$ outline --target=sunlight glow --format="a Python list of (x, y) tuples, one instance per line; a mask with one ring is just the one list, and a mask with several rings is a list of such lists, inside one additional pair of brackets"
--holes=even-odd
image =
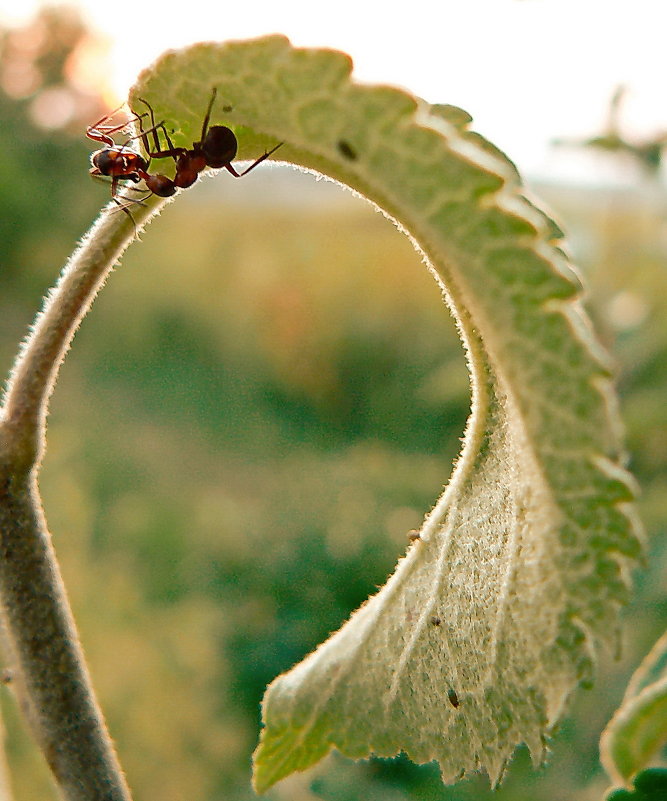
[[(97, 0), (80, 0), (76, 3), (93, 29), (109, 38), (110, 75), (100, 74), (93, 57), (79, 75), (88, 75), (92, 86), (107, 83), (117, 97), (108, 99), (112, 105), (121, 102), (139, 72), (166, 49), (182, 47), (197, 41), (247, 38), (274, 32), (285, 33), (295, 45), (332, 47), (346, 51), (354, 58), (356, 75), (360, 80), (401, 85), (430, 101), (458, 104), (474, 115), (475, 127), (512, 155), (523, 169), (549, 171), (550, 143), (556, 137), (583, 138), (599, 132), (605, 123), (609, 99), (619, 83), (629, 87), (622, 118), (628, 134), (646, 138), (667, 129), (667, 113), (660, 73), (667, 17), (665, 0), (627, 0), (611, 3), (600, 0), (515, 0), (412, 0), (408, 8), (376, 1), (343, 0), (318, 8), (299, 0), (257, 0), (251, 5), (212, 5), (209, 0), (188, 0), (186, 9), (153, 0), (122, 8), (117, 16)], [(41, 4), (33, 0), (23, 4), (20, 18), (7, 0), (0, 0), (0, 20), (21, 21)]]

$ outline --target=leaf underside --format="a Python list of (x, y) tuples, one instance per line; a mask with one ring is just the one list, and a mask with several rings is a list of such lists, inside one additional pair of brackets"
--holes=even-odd
[(580, 302), (581, 284), (559, 247), (560, 229), (523, 196), (516, 168), (500, 151), (469, 128), (470, 116), (453, 106), (432, 106), (396, 88), (352, 83), (350, 58), (337, 51), (293, 48), (282, 35), (251, 41), (200, 45), (166, 54), (140, 76), (130, 98), (146, 97), (173, 133), (174, 144), (188, 147), (200, 137), (202, 120), (214, 86), (218, 90), (211, 123), (229, 125), (239, 137), (241, 158), (254, 158), (278, 142), (284, 142), (273, 158), (327, 175), (367, 197), (409, 235), (442, 288), (444, 300), (457, 321), (471, 373), (472, 407), (462, 450), (445, 491), (388, 583), (308, 658), (270, 684), (263, 703), (264, 727), (255, 757), (255, 786), (260, 793), (291, 772), (307, 768), (335, 747), (350, 758), (405, 753), (418, 763), (437, 759), (446, 783), (482, 768), (496, 784), (517, 744), (526, 742), (536, 763), (545, 757), (545, 740), (577, 684), (591, 681), (597, 644), (617, 645), (617, 610), (628, 594), (628, 573), (642, 550), (632, 508), (633, 484), (622, 468), (618, 425), (606, 356), (597, 345)]

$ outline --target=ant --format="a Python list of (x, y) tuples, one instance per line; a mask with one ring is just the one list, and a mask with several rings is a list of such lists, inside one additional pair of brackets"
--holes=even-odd
[(130, 180), (136, 183), (140, 181), (147, 172), (148, 164), (144, 157), (138, 152), (128, 147), (131, 138), (121, 146), (117, 145), (111, 135), (127, 127), (130, 122), (140, 119), (139, 114), (129, 121), (113, 127), (102, 127), (102, 124), (113, 117), (119, 109), (101, 119), (86, 129), (86, 136), (105, 145), (105, 147), (94, 152), (90, 158), (92, 166), (89, 172), (94, 176), (104, 176), (112, 178), (111, 190), (112, 198), (118, 202), (116, 198), (119, 180)]
[[(218, 90), (214, 87), (202, 125), (200, 140), (194, 143), (190, 149), (174, 146), (163, 123), (156, 123), (153, 109), (146, 99), (138, 98), (147, 107), (151, 120), (151, 127), (144, 132), (141, 121), (144, 115), (137, 115), (142, 140), (150, 159), (171, 157), (175, 160), (176, 170), (173, 180), (162, 176), (149, 176), (153, 181), (149, 181), (143, 176), (147, 186), (154, 194), (164, 197), (172, 196), (177, 188), (188, 188), (196, 182), (201, 172), (207, 167), (218, 169), (224, 168), (235, 178), (243, 177), (274, 153), (283, 144), (280, 143), (257, 159), (240, 174), (231, 164), (238, 151), (238, 140), (230, 128), (220, 125), (209, 126), (210, 117)], [(161, 150), (157, 132), (160, 128), (162, 130), (168, 145), (167, 149)], [(156, 151), (151, 151), (147, 141), (149, 132), (153, 135)]]
[[(241, 173), (237, 172), (231, 163), (238, 151), (238, 142), (233, 132), (226, 126), (208, 126), (217, 91), (214, 87), (202, 126), (201, 139), (190, 148), (174, 147), (163, 121), (156, 124), (153, 110), (148, 101), (138, 98), (149, 110), (141, 114), (136, 114), (128, 122), (137, 121), (141, 132), (119, 146), (110, 135), (126, 128), (129, 123), (108, 127), (102, 127), (116, 112), (104, 117), (86, 129), (86, 136), (105, 145), (91, 155), (91, 175), (112, 177), (111, 190), (112, 198), (126, 214), (133, 218), (126, 206), (117, 199), (119, 181), (128, 180), (136, 183), (143, 180), (149, 193), (165, 198), (174, 195), (177, 189), (190, 187), (206, 167), (227, 169), (237, 179), (247, 174), (276, 151), (282, 143), (265, 153)], [(148, 171), (151, 159), (172, 157), (176, 165), (176, 172), (173, 179), (161, 174), (153, 174)], [(134, 139), (141, 139), (149, 159), (128, 145)], [(157, 132), (161, 129), (168, 144), (168, 149), (162, 150)], [(144, 130), (142, 120), (149, 112), (152, 126)], [(152, 135), (155, 150), (151, 151), (149, 135)]]
[[(165, 193), (164, 187), (171, 183), (170, 179), (161, 175), (152, 175), (148, 172), (149, 162), (137, 151), (128, 146), (133, 139), (141, 137), (148, 150), (147, 134), (152, 131), (143, 131), (141, 120), (144, 115), (136, 115), (128, 121), (117, 126), (103, 127), (102, 124), (115, 115), (117, 110), (87, 128), (86, 135), (91, 139), (102, 143), (106, 146), (94, 152), (91, 156), (90, 175), (111, 177), (111, 191), (112, 199), (124, 213), (128, 215), (136, 229), (136, 224), (128, 207), (129, 203), (122, 203), (118, 198), (118, 183), (122, 180), (128, 180), (137, 183), (143, 179), (149, 191), (166, 197), (175, 192), (175, 188), (171, 191)], [(126, 128), (131, 121), (138, 121), (142, 133), (135, 137), (129, 137), (123, 145), (119, 146), (110, 135)], [(141, 200), (131, 201), (141, 203)]]

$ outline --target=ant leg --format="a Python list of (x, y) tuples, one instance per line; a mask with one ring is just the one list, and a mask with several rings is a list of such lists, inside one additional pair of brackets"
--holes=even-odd
[(203, 121), (201, 134), (200, 143), (203, 143), (206, 136), (208, 130), (208, 126), (214, 102), (216, 98), (217, 92), (217, 87), (213, 87), (212, 93), (206, 113)]
[[(151, 127), (145, 131), (139, 119), (139, 124), (141, 131), (140, 135), (135, 138), (141, 138), (145, 149), (150, 158), (158, 158), (171, 157), (175, 159), (188, 151), (184, 148), (180, 148), (174, 147), (164, 122), (156, 123), (153, 109), (149, 103), (144, 98), (137, 98), (147, 106), (151, 119)], [(168, 145), (166, 150), (162, 150), (157, 131), (161, 129)], [(152, 134), (155, 148), (155, 151), (151, 151), (148, 134)]]
[[(161, 122), (136, 137), (131, 138), (142, 138), (143, 143), (149, 158), (162, 158), (171, 157), (175, 159), (188, 152), (186, 148), (174, 146), (164, 122)], [(157, 135), (157, 130), (162, 130), (164, 136), (168, 145), (167, 149), (162, 150)], [(151, 132), (155, 140), (156, 150), (151, 152), (147, 136)]]
[(237, 172), (230, 162), (223, 167), (228, 170), (234, 177), (239, 178), (246, 175), (270, 156), (280, 147), (285, 143), (281, 142), (269, 151), (265, 153), (254, 162), (250, 166), (240, 173)]
[(123, 103), (115, 109), (109, 113), (103, 116), (95, 123), (88, 127), (92, 128), (96, 128), (106, 121), (112, 118), (116, 113), (122, 109)]
[[(112, 198), (117, 204), (121, 205), (118, 199), (119, 191), (119, 182), (122, 180), (127, 180), (126, 176), (113, 176), (111, 182), (111, 192)], [(146, 190), (128, 186), (127, 184), (122, 184), (124, 189), (139, 192), (145, 192)], [(140, 203), (147, 198), (146, 197), (136, 200), (128, 198), (129, 203)]]
[(122, 104), (112, 112), (101, 117), (98, 121), (87, 127), (86, 132), (86, 136), (96, 141), (99, 141), (107, 145), (112, 146), (115, 144), (108, 134), (114, 132), (113, 130), (109, 132), (99, 127), (105, 122), (113, 117), (122, 107)]
[[(100, 174), (90, 173), (92, 178), (97, 181), (104, 183), (105, 185), (109, 185), (113, 180), (112, 176), (110, 181), (110, 176), (105, 176)], [(125, 190), (138, 193), (146, 193), (147, 191), (145, 188), (141, 188), (126, 184), (123, 184)], [(118, 180), (126, 180), (128, 176), (116, 176)]]
[(103, 144), (108, 147), (114, 147), (115, 143), (111, 136), (104, 132), (99, 130), (92, 126), (86, 129), (86, 136), (92, 140), (97, 141)]
[[(135, 199), (125, 197), (121, 200), (117, 195), (112, 196), (112, 200), (118, 208), (116, 208), (126, 214), (130, 219), (133, 225), (135, 238), (138, 234), (136, 222), (130, 210), (133, 204), (145, 205), (145, 201), (155, 192), (148, 190), (144, 197)], [(127, 190), (133, 187), (125, 187)], [(138, 189), (134, 191), (142, 191)]]
[(110, 135), (126, 128), (132, 121), (141, 121), (141, 117), (146, 115), (136, 115), (120, 125), (107, 127), (100, 127), (102, 123), (114, 116), (123, 106), (120, 106), (110, 114), (102, 118), (92, 125), (87, 127), (86, 132), (86, 136), (92, 140), (101, 142), (108, 146), (112, 147), (116, 144)]
[[(175, 159), (179, 156), (189, 152), (184, 147), (175, 147), (170, 137), (164, 121), (155, 126), (155, 129), (161, 129), (168, 145), (167, 150), (159, 150), (155, 153), (149, 153), (150, 156), (155, 158), (166, 157), (172, 157)], [(157, 136), (155, 133), (156, 140), (157, 142)], [(158, 149), (159, 147), (159, 141), (158, 143)]]
[(159, 124), (156, 124), (153, 108), (144, 98), (138, 98), (148, 109), (148, 113), (150, 114), (151, 126), (148, 130), (144, 130), (140, 120), (139, 124), (141, 132), (139, 136), (141, 138), (147, 153), (152, 157), (148, 134), (152, 133), (156, 153), (161, 152), (161, 147), (157, 133), (158, 128), (162, 127), (163, 131), (166, 135), (166, 129), (163, 122)]
[(128, 216), (132, 223), (134, 230), (134, 236), (137, 237), (137, 229), (136, 222), (129, 209), (127, 205), (123, 204), (116, 197), (112, 197), (113, 201), (117, 204), (118, 208), (122, 211)]

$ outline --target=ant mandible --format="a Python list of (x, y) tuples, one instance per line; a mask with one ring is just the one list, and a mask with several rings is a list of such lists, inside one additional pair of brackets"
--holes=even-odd
[[(176, 170), (173, 180), (162, 176), (148, 176), (160, 180), (150, 181), (143, 176), (147, 186), (154, 194), (164, 197), (172, 196), (177, 188), (187, 188), (194, 184), (203, 170), (207, 167), (218, 169), (224, 168), (235, 178), (243, 177), (274, 153), (283, 144), (280, 143), (257, 159), (242, 172), (238, 173), (231, 163), (238, 151), (238, 140), (230, 128), (221, 125), (209, 126), (210, 117), (218, 90), (214, 87), (202, 125), (200, 140), (194, 143), (190, 149), (174, 146), (163, 123), (156, 123), (152, 107), (144, 98), (138, 98), (147, 108), (151, 119), (151, 128), (144, 132), (141, 120), (144, 115), (136, 115), (141, 131), (141, 136), (149, 158), (171, 158), (175, 160)], [(162, 130), (168, 145), (167, 149), (161, 150), (157, 132), (158, 128)], [(148, 144), (148, 133), (152, 133), (156, 149), (152, 152)]]

